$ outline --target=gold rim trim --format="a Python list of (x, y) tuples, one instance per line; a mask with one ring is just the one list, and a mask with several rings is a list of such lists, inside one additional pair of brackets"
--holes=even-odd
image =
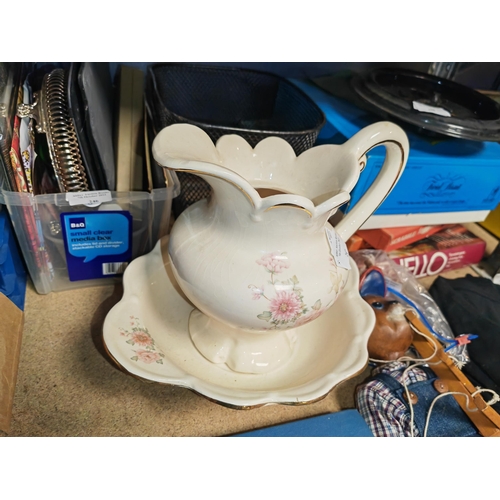
[(164, 168), (175, 171), (180, 172), (187, 173), (195, 175), (212, 177), (223, 181), (228, 183), (235, 187), (245, 195), (251, 204), (254, 209), (256, 208), (253, 201), (246, 191), (242, 189), (242, 188), (232, 181), (226, 179), (222, 179), (222, 178), (216, 175), (196, 170), (182, 169), (178, 169), (166, 166)]
[(312, 218), (313, 214), (308, 210), (303, 207), (301, 207), (297, 205), (283, 203), (285, 204), (274, 205), (264, 210), (264, 212), (266, 212), (274, 209), (283, 208), (292, 208), (301, 210), (305, 212)]
[[(189, 173), (195, 175), (212, 177), (221, 180), (230, 184), (235, 187), (244, 194), (251, 204), (254, 209), (257, 209), (252, 199), (245, 190), (235, 183), (229, 180), (225, 179), (213, 174), (202, 172), (197, 170), (177, 169), (172, 168), (167, 166), (163, 168), (185, 173)], [(285, 204), (271, 206), (265, 209), (264, 212), (277, 208), (293, 208), (301, 210), (305, 212), (312, 218), (313, 216), (312, 212), (305, 208), (292, 204)]]
[[(401, 143), (397, 141), (393, 140), (386, 140), (380, 142), (373, 145), (368, 149), (358, 158), (358, 162), (360, 162), (360, 165), (365, 163), (360, 160), (370, 151), (376, 147), (389, 143), (397, 145), (399, 147), (401, 155), (401, 159), (397, 175), (396, 176), (387, 193), (373, 211), (372, 214), (378, 209), (385, 200), (395, 186), (399, 179), (405, 163), (405, 154), (404, 149)], [(359, 227), (361, 227), (371, 215), (369, 215), (361, 224)], [(386, 163), (384, 159), (384, 163), (382, 166)]]
[(142, 377), (131, 372), (121, 365), (115, 357), (110, 352), (103, 337), (103, 343), (104, 349), (111, 360), (120, 371), (140, 381), (151, 384), (152, 383), (173, 387), (177, 387), (188, 390), (200, 396), (209, 401), (230, 409), (239, 410), (247, 410), (256, 409), (271, 404), (278, 404), (286, 406), (304, 406), (313, 404), (323, 400), (337, 387), (341, 384), (356, 377), (364, 371), (368, 365), (368, 359), (364, 365), (363, 368), (346, 378), (332, 386), (325, 394), (312, 400), (295, 402), (276, 402), (272, 401), (265, 403), (261, 403), (253, 405), (236, 405), (218, 400), (205, 395), (189, 387), (171, 383), (155, 381)]

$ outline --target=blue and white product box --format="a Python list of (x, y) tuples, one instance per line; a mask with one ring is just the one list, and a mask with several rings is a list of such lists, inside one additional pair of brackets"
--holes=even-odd
[(66, 261), (70, 281), (75, 281), (113, 277), (122, 273), (132, 258), (132, 215), (126, 211), (88, 211), (82, 212), (61, 213), (60, 217), (66, 255)]
[[(391, 193), (364, 225), (363, 229), (386, 227), (474, 222), (482, 221), (500, 203), (500, 144), (493, 142), (484, 142), (442, 137), (429, 137), (406, 130), (410, 144), (410, 151), (405, 170), (399, 181)], [(314, 85), (294, 80), (318, 105), (326, 115), (328, 128), (324, 128), (318, 139), (324, 142), (342, 143), (366, 126), (381, 119), (343, 100), (335, 98)], [(351, 200), (345, 211), (351, 210), (370, 186), (381, 169), (385, 156), (385, 148), (381, 146), (369, 151), (367, 165), (351, 195)], [(328, 133), (332, 138), (334, 129), (337, 133), (332, 142), (325, 138)]]

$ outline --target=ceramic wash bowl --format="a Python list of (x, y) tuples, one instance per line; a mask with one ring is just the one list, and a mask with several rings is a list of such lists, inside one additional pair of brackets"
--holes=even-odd
[(124, 294), (120, 302), (114, 306), (105, 319), (103, 333), (105, 347), (112, 358), (122, 369), (132, 375), (150, 381), (174, 385), (189, 389), (218, 403), (235, 408), (250, 408), (268, 404), (306, 404), (322, 399), (338, 384), (362, 371), (368, 362), (367, 342), (375, 323), (375, 317), (371, 308), (360, 296), (358, 290), (359, 277), (356, 264), (352, 261), (348, 280), (335, 305), (318, 318), (297, 329), (297, 346), (288, 362), (273, 371), (261, 374), (235, 372), (225, 365), (209, 362), (194, 346), (188, 330), (189, 317), (195, 309), (180, 290), (173, 276), (167, 253), (168, 238), (159, 241), (152, 252), (133, 261), (126, 270), (123, 278)]

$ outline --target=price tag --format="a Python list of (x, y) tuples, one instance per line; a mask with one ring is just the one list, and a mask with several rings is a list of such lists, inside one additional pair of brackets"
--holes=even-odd
[(338, 266), (348, 270), (351, 269), (349, 255), (345, 242), (342, 239), (336, 232), (326, 227), (326, 233), (327, 237), (330, 247), (331, 253), (337, 265)]
[(95, 207), (105, 202), (108, 202), (112, 200), (111, 192), (108, 190), (102, 190), (100, 191), (92, 191), (78, 192), (66, 193), (66, 199), (70, 206), (80, 205), (84, 205), (90, 207)]
[(445, 109), (440, 107), (434, 106), (416, 101), (413, 101), (413, 108), (418, 111), (420, 112), (424, 112), (433, 114), (446, 117), (451, 117), (451, 113)]

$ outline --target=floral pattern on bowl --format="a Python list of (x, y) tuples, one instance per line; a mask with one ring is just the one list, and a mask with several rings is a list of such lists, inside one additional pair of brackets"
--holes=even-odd
[(126, 343), (132, 346), (138, 346), (138, 349), (131, 349), (131, 352), (136, 353), (129, 358), (134, 361), (140, 361), (147, 364), (156, 363), (163, 364), (163, 358), (166, 356), (157, 347), (154, 340), (151, 336), (146, 328), (141, 326), (138, 318), (134, 316), (130, 316), (130, 330), (122, 328), (119, 328), (120, 336), (127, 337)]

